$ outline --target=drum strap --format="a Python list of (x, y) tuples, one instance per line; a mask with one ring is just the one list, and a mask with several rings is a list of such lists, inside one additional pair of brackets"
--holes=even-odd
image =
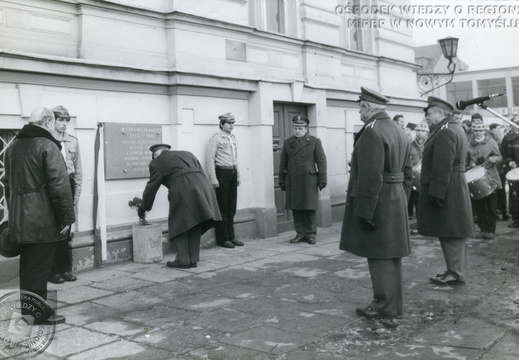
[(400, 172), (396, 173), (384, 173), (383, 176), (383, 181), (389, 183), (396, 183), (403, 182), (404, 180), (404, 174), (403, 172)]

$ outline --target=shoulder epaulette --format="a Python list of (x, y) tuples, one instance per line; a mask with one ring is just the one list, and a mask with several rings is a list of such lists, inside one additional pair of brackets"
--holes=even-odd
[(450, 123), (445, 123), (445, 124), (441, 126), (440, 130), (447, 128), (448, 128), (448, 124)]
[(366, 126), (366, 129), (368, 127), (373, 128), (377, 120), (376, 119), (371, 122), (371, 123)]

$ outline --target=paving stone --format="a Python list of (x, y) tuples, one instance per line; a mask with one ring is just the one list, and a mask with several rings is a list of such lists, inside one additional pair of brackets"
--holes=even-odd
[(186, 272), (166, 267), (165, 265), (160, 266), (152, 267), (143, 270), (139, 272), (133, 273), (128, 277), (134, 278), (156, 283), (162, 283), (174, 280), (180, 278), (184, 277), (191, 276), (191, 272)]
[(506, 330), (500, 329), (497, 325), (490, 324), (478, 319), (461, 317), (455, 324), (452, 320), (434, 324), (426, 328), (419, 334), (413, 338), (414, 342), (420, 344), (427, 344), (444, 346), (449, 347), (459, 347), (477, 349), (488, 349), (490, 345), (503, 335)]
[(236, 247), (233, 249), (227, 249), (219, 248), (215, 251), (211, 251), (204, 255), (204, 261), (216, 263), (220, 264), (224, 264), (227, 266), (239, 265), (259, 259), (276, 255), (280, 254), (278, 252), (261, 249), (256, 249), (252, 251), (246, 246), (241, 247)]
[(220, 338), (222, 335), (211, 330), (201, 328), (201, 327), (184, 324), (175, 323), (170, 325), (165, 325), (160, 328), (153, 329), (145, 335), (141, 335), (131, 338), (132, 341), (170, 351), (174, 355), (184, 354), (199, 348), (217, 348), (219, 344), (212, 338)]
[(128, 267), (133, 263), (125, 263), (118, 265), (113, 265), (112, 267), (104, 268), (98, 268), (102, 271), (87, 271), (76, 274), (78, 278), (77, 282), (70, 283), (64, 283), (73, 285), (78, 284), (84, 283), (100, 282), (111, 279), (115, 279), (120, 277), (127, 276), (130, 272), (122, 270)]
[(271, 327), (264, 327), (255, 327), (247, 331), (228, 337), (224, 338), (220, 341), (228, 344), (241, 347), (264, 352), (268, 354), (283, 354), (314, 340), (315, 336), (292, 331), (282, 330)]
[(480, 360), (515, 360), (519, 359), (519, 340), (517, 334), (508, 334), (502, 339), (486, 353)]
[(154, 285), (154, 283), (150, 281), (141, 280), (130, 276), (124, 276), (116, 279), (112, 279), (106, 280), (99, 282), (94, 283), (90, 286), (97, 288), (114, 291), (127, 291), (139, 288), (148, 287), (146, 286)]
[(129, 292), (120, 293), (107, 297), (93, 300), (92, 302), (100, 305), (104, 305), (120, 311), (139, 311), (143, 309), (150, 308), (159, 303), (163, 302), (165, 300), (163, 298), (151, 297), (145, 294), (141, 293), (137, 291), (131, 291)]
[(312, 304), (315, 303), (321, 303), (326, 302), (337, 297), (336, 293), (315, 288), (311, 287), (304, 283), (292, 283), (280, 287), (275, 290), (272, 294), (273, 297), (281, 298), (286, 300)]
[(259, 326), (278, 320), (272, 315), (265, 315), (253, 314), (244, 312), (229, 308), (222, 308), (200, 314), (197, 316), (186, 320), (186, 323), (208, 329), (212, 329), (227, 334), (234, 334), (248, 330), (253, 327)]
[(292, 267), (280, 271), (280, 273), (286, 273), (294, 275), (299, 277), (306, 278), (312, 278), (328, 273), (328, 271), (326, 270), (314, 268), (300, 267)]
[(268, 354), (262, 352), (227, 344), (222, 344), (216, 348), (208, 349), (203, 348), (194, 350), (186, 354), (181, 355), (184, 356), (190, 356), (185, 358), (185, 360), (205, 360), (209, 359), (214, 360), (262, 360), (271, 359), (275, 360), (273, 356), (268, 357)]
[(183, 324), (188, 320), (197, 318), (201, 313), (172, 306), (171, 303), (161, 303), (163, 304), (156, 305), (147, 309), (142, 309), (138, 311), (132, 311), (121, 315), (122, 320), (140, 325), (144, 329), (148, 331), (151, 329), (163, 327), (164, 325), (179, 324)]
[(85, 328), (107, 334), (112, 335), (116, 335), (121, 337), (126, 336), (131, 336), (139, 334), (146, 333), (149, 329), (145, 327), (134, 324), (134, 323), (119, 321), (111, 319), (112, 320), (94, 322), (90, 324), (84, 325)]
[(192, 283), (187, 284), (183, 282), (179, 281), (169, 281), (169, 282), (158, 284), (140, 289), (134, 290), (146, 295), (161, 298), (168, 300), (173, 301), (177, 299), (203, 290), (199, 287), (196, 286), (196, 284)]
[(482, 352), (475, 349), (469, 349), (465, 348), (436, 345), (410, 344), (404, 344), (406, 345), (401, 345), (391, 350), (391, 352), (377, 352), (371, 355), (374, 357), (381, 357), (382, 354), (385, 360), (419, 359), (420, 360), (460, 360), (477, 359), (481, 356)]
[(172, 303), (173, 306), (195, 311), (202, 312), (210, 311), (211, 309), (232, 306), (239, 301), (239, 300), (217, 294), (207, 293), (195, 293), (182, 298), (182, 301), (179, 301)]
[[(118, 310), (110, 307), (90, 302), (84, 302), (86, 303), (77, 304), (58, 309), (58, 314), (64, 315), (66, 318), (66, 324), (70, 325), (79, 326), (92, 322), (116, 316), (121, 313)], [(58, 328), (61, 326), (63, 325), (59, 325)]]
[(96, 359), (94, 360), (115, 359), (136, 360), (140, 360), (144, 359), (149, 360), (161, 360), (165, 359), (172, 360), (185, 360), (185, 357), (175, 357), (168, 351), (157, 349), (130, 341), (122, 340), (104, 345), (98, 347), (69, 357), (68, 360), (89, 360)]
[(60, 290), (57, 295), (58, 297), (58, 301), (63, 303), (70, 304), (76, 304), (102, 297), (110, 295), (115, 293), (114, 291), (110, 291), (87, 286), (79, 286), (64, 290)]
[(309, 334), (318, 338), (331, 331), (341, 328), (347, 324), (345, 318), (336, 316), (335, 315), (319, 314), (314, 312), (300, 311), (301, 312), (293, 313), (281, 314), (277, 317), (279, 321), (269, 323), (269, 326), (290, 331), (294, 331)]
[(62, 357), (80, 353), (93, 348), (112, 342), (119, 340), (115, 337), (76, 327), (71, 327), (65, 331), (57, 333), (54, 341), (56, 344), (56, 349), (48, 349), (47, 354)]

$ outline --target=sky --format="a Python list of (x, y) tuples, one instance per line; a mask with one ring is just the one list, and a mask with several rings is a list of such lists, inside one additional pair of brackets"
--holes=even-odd
[[(459, 38), (458, 55), (459, 59), (469, 65), (469, 70), (477, 70), (498, 68), (514, 66), (519, 66), (519, 0), (498, 1), (484, 0), (411, 0), (411, 5), (416, 5), (415, 10), (422, 13), (414, 14), (414, 20), (423, 19), (420, 28), (417, 21), (413, 26), (413, 37), (417, 46), (437, 44), (437, 40), (450, 36)], [(423, 26), (426, 19), (433, 22)]]

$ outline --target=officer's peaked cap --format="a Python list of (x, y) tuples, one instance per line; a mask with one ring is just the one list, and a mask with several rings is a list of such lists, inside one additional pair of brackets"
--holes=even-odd
[(364, 101), (384, 105), (386, 104), (390, 101), (389, 98), (375, 91), (365, 87), (361, 87), (361, 93), (357, 102)]

